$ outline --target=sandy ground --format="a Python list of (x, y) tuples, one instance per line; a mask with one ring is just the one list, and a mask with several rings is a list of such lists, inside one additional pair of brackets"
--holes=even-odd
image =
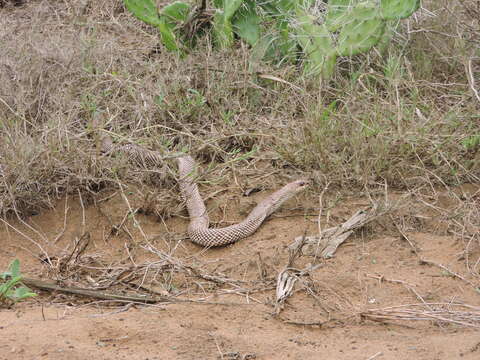
[[(315, 209), (306, 210), (304, 198), (292, 200), (275, 216), (270, 219), (251, 237), (228, 247), (204, 251), (183, 238), (187, 220), (176, 218), (162, 222), (152, 216), (136, 215), (137, 225), (130, 218), (123, 224), (133, 238), (121, 231), (111, 236), (112, 224), (121, 224), (128, 210), (126, 203), (118, 193), (103, 202), (98, 200), (112, 195), (99, 194), (96, 203), (73, 196), (59, 200), (57, 207), (21, 222), (12, 219), (0, 229), (0, 268), (5, 269), (13, 258), (20, 258), (25, 276), (54, 279), (63, 278), (65, 285), (87, 286), (101, 277), (93, 269), (92, 260), (114, 268), (120, 264), (153, 262), (159, 259), (140, 246), (145, 238), (157, 248), (174, 256), (185, 264), (196, 264), (207, 272), (224, 274), (232, 279), (243, 279), (252, 289), (252, 284), (263, 284), (265, 290), (246, 293), (226, 284), (216, 284), (181, 272), (168, 274), (157, 272), (155, 279), (146, 276), (145, 282), (160, 293), (176, 299), (190, 299), (196, 302), (159, 304), (149, 306), (116, 304), (63, 294), (40, 291), (37, 298), (0, 310), (0, 359), (83, 359), (87, 356), (96, 359), (402, 359), (478, 359), (480, 355), (480, 338), (476, 330), (450, 324), (425, 321), (399, 321), (376, 322), (361, 319), (358, 313), (364, 310), (399, 305), (438, 302), (461, 301), (476, 306), (480, 305), (480, 298), (472, 286), (435, 266), (421, 265), (410, 245), (384, 221), (358, 232), (339, 248), (334, 258), (327, 260), (307, 278), (300, 280), (283, 310), (277, 316), (273, 307), (275, 278), (288, 261), (287, 245), (304, 232), (314, 234), (317, 228), (315, 216), (306, 216)], [(404, 224), (402, 228), (423, 258), (441, 264), (460, 274), (465, 274), (465, 262), (458, 259), (464, 245), (444, 230), (442, 222), (429, 210), (418, 208), (419, 224)], [(224, 219), (223, 225), (242, 217), (242, 212), (269, 192), (256, 193), (252, 199), (242, 197), (234, 191), (208, 203), (213, 219)], [(42, 252), (31, 240), (41, 246), (54, 261), (71, 251), (73, 242), (84, 232), (89, 232), (91, 241), (78, 263), (92, 265), (89, 269), (75, 267), (61, 271), (50, 269), (39, 261)], [(345, 198), (342, 203), (349, 205), (333, 207), (328, 213), (330, 224), (342, 223), (357, 210), (368, 204), (366, 199)], [(313, 258), (301, 256), (294, 265), (301, 268), (309, 264)], [(135, 208), (138, 199), (131, 198), (129, 205)], [(107, 290), (121, 292), (125, 289), (117, 286)], [(378, 276), (401, 282), (379, 281)]]

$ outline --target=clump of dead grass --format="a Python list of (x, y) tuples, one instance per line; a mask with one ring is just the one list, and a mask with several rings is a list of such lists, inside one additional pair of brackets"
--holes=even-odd
[(476, 328), (480, 328), (480, 308), (466, 304), (452, 302), (450, 303), (426, 303), (412, 304), (398, 306), (394, 306), (382, 309), (370, 309), (358, 314), (364, 319), (383, 322), (396, 321), (431, 321), (441, 326), (448, 325)]
[[(0, 179), (0, 215), (15, 211), (21, 216), (51, 205), (58, 195), (70, 191), (94, 192), (102, 188), (117, 187), (119, 183), (155, 185), (156, 193), (146, 197), (145, 210), (169, 216), (169, 208), (180, 200), (173, 195), (175, 171), (172, 163), (150, 172), (134, 168), (122, 158), (103, 158), (96, 149), (98, 138), (92, 125), (95, 121), (120, 142), (134, 142), (163, 152), (188, 151), (210, 167), (203, 180), (205, 187), (228, 182), (231, 174), (275, 174), (274, 182), (283, 182), (284, 178), (313, 172), (318, 184), (348, 185), (356, 188), (382, 180), (396, 186), (406, 186), (439, 179), (450, 184), (477, 181), (480, 172), (478, 145), (469, 140), (480, 131), (477, 101), (471, 79), (476, 77), (479, 65), (472, 44), (478, 44), (478, 24), (473, 0), (460, 5), (447, 2), (425, 2), (423, 11), (399, 30), (396, 40), (386, 54), (372, 53), (353, 60), (344, 59), (333, 80), (327, 84), (303, 78), (296, 67), (251, 63), (248, 50), (243, 44), (227, 51), (212, 51), (207, 37), (185, 60), (158, 48), (158, 33), (129, 16), (118, 1), (84, 2), (70, 1), (58, 2), (43, 0), (28, 3), (21, 7), (1, 9), (0, 24), (2, 43), (0, 59), (0, 160), (3, 175)], [(168, 200), (159, 208), (150, 200), (164, 195)], [(271, 74), (287, 82), (279, 82), (261, 74)]]

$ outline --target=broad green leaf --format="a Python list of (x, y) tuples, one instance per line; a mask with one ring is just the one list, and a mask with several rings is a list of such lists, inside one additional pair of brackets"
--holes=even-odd
[(20, 262), (18, 259), (14, 259), (16, 260), (13, 260), (9, 267), (9, 270), (12, 277), (16, 277), (20, 276)]
[(237, 35), (251, 45), (255, 45), (259, 39), (261, 30), (261, 19), (256, 11), (256, 3), (251, 0), (249, 0), (244, 2), (244, 3), (236, 13), (232, 20), (233, 29)]
[(158, 22), (157, 29), (159, 30), (161, 39), (165, 47), (170, 51), (178, 51), (180, 50), (177, 44), (176, 37), (173, 31), (174, 27), (170, 24), (169, 24), (165, 18), (161, 18), (159, 24)]
[(223, 0), (222, 5), (215, 13), (213, 19), (213, 30), (215, 39), (217, 44), (220, 48), (224, 48), (232, 46), (234, 37), (233, 34), (233, 30), (231, 20), (233, 16), (240, 6), (244, 0)]
[(352, 56), (369, 50), (378, 43), (384, 33), (385, 27), (385, 21), (379, 17), (378, 8), (371, 4), (367, 3), (360, 3), (356, 6), (355, 6), (349, 14), (350, 20), (347, 24), (342, 27), (339, 34), (337, 42), (337, 50), (339, 55), (344, 56)]
[(33, 292), (30, 291), (30, 289), (24, 286), (16, 288), (12, 295), (13, 298), (15, 298), (15, 300), (22, 300), (26, 298), (37, 296), (37, 294)]
[(275, 1), (261, 1), (256, 4), (260, 6), (267, 12), (267, 15), (278, 17), (286, 17), (293, 14), (293, 10), (295, 9), (296, 5), (295, 1), (289, 0), (279, 0)]
[(7, 288), (6, 284), (2, 284), (1, 286), (0, 284), (0, 298), (7, 292)]
[(305, 65), (304, 70), (307, 75), (322, 75), (329, 78), (333, 73), (334, 67), (336, 60), (336, 56), (335, 51), (330, 33), (325, 25), (316, 25), (312, 16), (305, 13), (305, 12), (298, 10), (298, 27), (296, 28), (297, 34), (297, 39), (302, 48), (305, 55)]
[(158, 26), (160, 21), (157, 8), (155, 4), (152, 0), (124, 0), (124, 3), (127, 9), (135, 16), (142, 21), (146, 23), (154, 26)]
[(164, 7), (161, 11), (159, 17), (160, 21), (157, 27), (160, 33), (161, 39), (165, 47), (170, 51), (180, 51), (181, 47), (178, 42), (175, 32), (177, 25), (186, 21), (189, 15), (190, 5), (181, 1), (177, 1)]
[(174, 24), (178, 22), (184, 22), (187, 20), (190, 9), (190, 5), (186, 3), (180, 1), (176, 1), (162, 8), (161, 13), (160, 11), (160, 16), (164, 16), (168, 18), (168, 21), (170, 21)]
[(243, 0), (224, 0), (224, 5), (223, 12), (225, 19), (230, 20), (242, 4)]
[(233, 43), (233, 38), (234, 40), (232, 25), (230, 21), (226, 19), (222, 12), (217, 11), (213, 18), (213, 31), (216, 43), (221, 48), (225, 48), (230, 47)]
[(359, 0), (331, 0), (328, 2), (327, 15), (326, 13), (325, 23), (329, 31), (337, 31), (349, 21), (349, 14), (358, 1)]
[(2, 285), (0, 293), (0, 296), (9, 296), (10, 290), (21, 280), (21, 276), (17, 276), (12, 278), (4, 284)]
[(223, 9), (224, 5), (224, 0), (213, 0), (213, 2), (214, 8), (219, 9)]
[(467, 149), (475, 149), (475, 148), (480, 146), (480, 134), (476, 134), (474, 135), (468, 136), (461, 141), (461, 144)]
[(380, 0), (380, 4), (381, 14), (382, 18), (391, 20), (402, 19), (406, 18), (412, 15), (420, 6), (420, 0)]

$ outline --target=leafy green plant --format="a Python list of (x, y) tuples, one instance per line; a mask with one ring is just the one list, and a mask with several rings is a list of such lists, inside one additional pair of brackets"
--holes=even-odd
[(131, 12), (139, 19), (146, 23), (155, 27), (159, 30), (162, 42), (167, 49), (171, 51), (181, 51), (182, 47), (178, 40), (175, 29), (178, 24), (186, 21), (190, 9), (190, 5), (184, 2), (176, 1), (164, 7), (160, 13), (152, 0), (124, 0), (126, 8)]
[(461, 141), (462, 145), (468, 150), (475, 149), (475, 148), (480, 146), (480, 134), (474, 134), (476, 135), (472, 135), (468, 136)]
[[(253, 47), (254, 57), (280, 61), (295, 60), (298, 47), (302, 49), (305, 73), (309, 75), (318, 75), (328, 78), (334, 73), (337, 56), (352, 56), (366, 52), (379, 43), (383, 46), (391, 39), (393, 23), (410, 16), (420, 5), (420, 0), (331, 0), (324, 4), (324, 11), (319, 15), (313, 15), (312, 7), (317, 6), (313, 0), (274, 0), (262, 2), (251, 0), (213, 0), (214, 9), (211, 18), (215, 42), (219, 48), (231, 47), (234, 43), (235, 35)], [(205, 0), (201, 7), (192, 7), (186, 3), (178, 1), (168, 5), (158, 11), (152, 0), (124, 0), (126, 7), (139, 19), (158, 28), (163, 43), (168, 50), (183, 52), (187, 41), (178, 40), (190, 38), (184, 33), (187, 28), (191, 29), (193, 20), (201, 17), (200, 10), (207, 14)]]
[(242, 4), (244, 0), (217, 0), (213, 2), (215, 3), (216, 9), (213, 19), (213, 26), (214, 36), (216, 40), (219, 47), (224, 48), (229, 47), (233, 45), (234, 37), (234, 33), (233, 26), (231, 21), (233, 17)]
[(363, 1), (357, 0), (329, 0), (324, 21), (320, 26), (316, 24), (316, 18), (308, 14), (308, 7), (298, 7), (296, 11), (300, 22), (297, 35), (307, 40), (300, 41), (305, 54), (306, 62), (305, 70), (310, 74), (320, 74), (327, 78), (333, 74), (337, 56), (351, 56), (367, 52), (381, 41), (388, 42), (391, 33), (384, 31), (389, 29), (391, 21), (397, 21), (411, 15), (420, 5), (420, 0), (382, 0), (378, 1), (372, 0)]
[(22, 278), (20, 271), (20, 261), (16, 258), (10, 265), (7, 271), (0, 274), (0, 304), (8, 307), (17, 302), (38, 295), (30, 291), (30, 289), (25, 286), (23, 286), (21, 282)]

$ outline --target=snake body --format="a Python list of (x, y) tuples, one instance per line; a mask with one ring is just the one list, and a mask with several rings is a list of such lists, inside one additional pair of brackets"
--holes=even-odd
[[(182, 155), (177, 158), (177, 162), (180, 176), (179, 185), (182, 196), (185, 200), (190, 220), (188, 228), (188, 234), (191, 241), (205, 247), (215, 247), (222, 246), (236, 242), (254, 233), (268, 216), (278, 209), (283, 203), (305, 188), (309, 183), (305, 180), (297, 180), (286, 185), (263, 200), (255, 207), (243, 221), (233, 225), (221, 228), (209, 228), (209, 218), (207, 210), (194, 178), (195, 176), (196, 164), (194, 159), (189, 155)], [(158, 165), (164, 158), (158, 153), (133, 144), (116, 147), (115, 148), (111, 140), (103, 141), (103, 147), (104, 151), (119, 151), (125, 153), (132, 161), (150, 166)]]

